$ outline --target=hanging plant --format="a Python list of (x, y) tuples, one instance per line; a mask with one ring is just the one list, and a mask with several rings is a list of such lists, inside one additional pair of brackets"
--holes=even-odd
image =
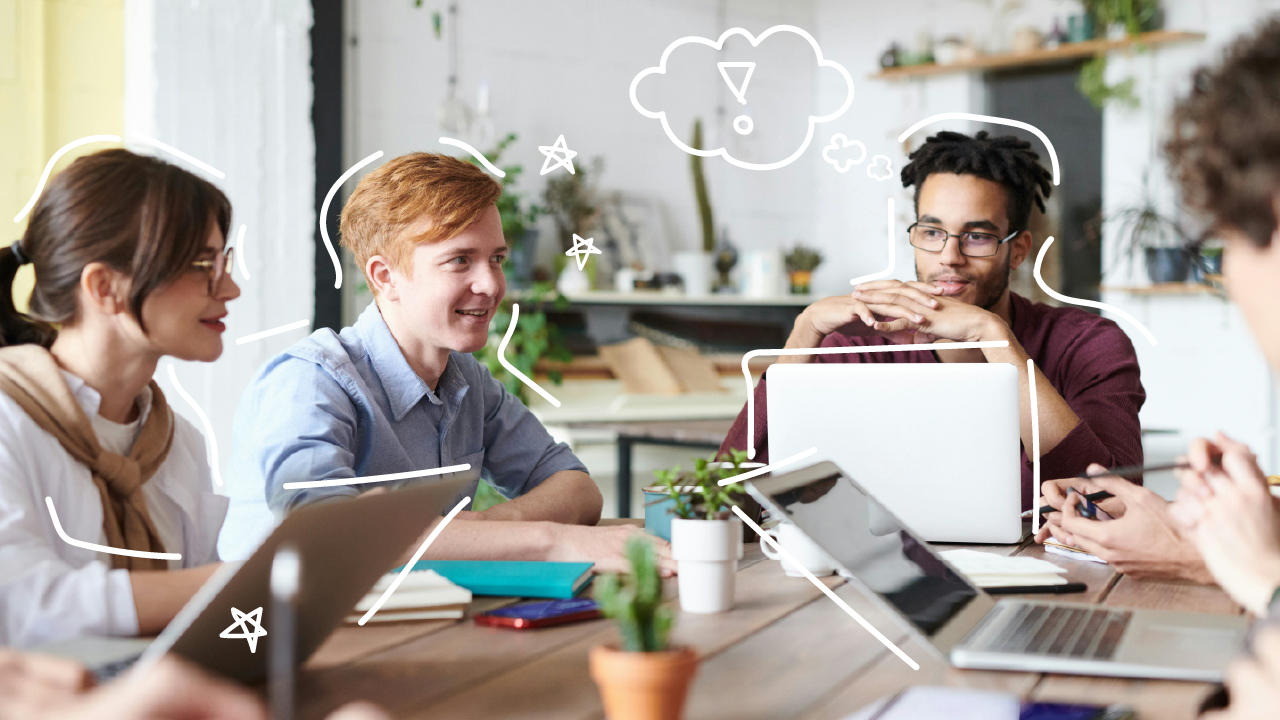
[[(1147, 49), (1140, 41), (1141, 33), (1153, 26), (1159, 15), (1159, 0), (1084, 0), (1083, 5), (1086, 12), (1094, 18), (1095, 26), (1104, 37), (1112, 25), (1123, 24), (1127, 38), (1135, 41), (1134, 49), (1141, 53)], [(1077, 81), (1077, 89), (1100, 111), (1108, 102), (1119, 102), (1130, 107), (1136, 107), (1139, 101), (1134, 91), (1135, 82), (1132, 76), (1112, 85), (1106, 83), (1107, 54), (1103, 50), (1082, 66)]]

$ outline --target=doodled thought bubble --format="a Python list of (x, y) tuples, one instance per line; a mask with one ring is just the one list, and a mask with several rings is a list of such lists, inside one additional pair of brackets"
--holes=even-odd
[[(875, 155), (867, 168), (867, 176), (878, 181), (885, 181), (892, 177), (892, 168), (890, 159), (884, 155)], [(879, 169), (880, 162), (883, 161), (883, 170)]]
[(854, 166), (863, 162), (867, 154), (865, 145), (859, 141), (849, 139), (841, 133), (833, 135), (829, 144), (823, 148), (822, 155), (824, 161), (832, 165), (838, 173), (846, 173)]
[[(673, 144), (686, 153), (703, 157), (719, 156), (737, 167), (753, 170), (771, 170), (789, 165), (805, 152), (812, 140), (816, 125), (837, 119), (850, 107), (854, 94), (854, 85), (849, 72), (838, 63), (824, 58), (818, 43), (809, 33), (797, 27), (779, 24), (756, 36), (741, 28), (732, 28), (726, 31), (716, 40), (695, 36), (684, 37), (673, 42), (665, 49), (657, 66), (647, 68), (635, 76), (630, 87), (630, 97), (633, 107), (644, 116), (661, 122), (664, 132)], [(637, 96), (637, 90), (641, 82), (651, 75), (666, 75), (668, 59), (680, 47), (688, 45), (702, 45), (720, 51), (728, 39), (735, 36), (743, 36), (755, 49), (773, 35), (796, 35), (805, 41), (812, 50), (816, 67), (834, 69), (846, 84), (847, 90), (843, 101), (833, 113), (821, 116), (808, 115), (803, 108), (797, 108), (795, 123), (805, 123), (806, 129), (803, 141), (789, 156), (775, 162), (765, 163), (746, 162), (731, 155), (726, 148), (696, 149), (688, 145), (672, 130), (665, 110), (644, 108)], [(739, 103), (745, 103), (749, 89), (750, 70), (754, 70), (756, 63), (718, 63), (712, 71), (723, 77)], [(745, 115), (735, 119), (734, 128), (739, 135), (751, 133), (750, 118)], [(735, 81), (726, 70), (739, 66), (748, 71), (741, 81)]]

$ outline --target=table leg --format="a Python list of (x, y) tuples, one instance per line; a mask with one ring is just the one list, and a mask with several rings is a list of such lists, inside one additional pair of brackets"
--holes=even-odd
[(618, 494), (617, 502), (618, 518), (631, 518), (631, 503), (632, 459), (633, 443), (630, 437), (619, 436), (617, 440), (617, 480), (616, 487)]

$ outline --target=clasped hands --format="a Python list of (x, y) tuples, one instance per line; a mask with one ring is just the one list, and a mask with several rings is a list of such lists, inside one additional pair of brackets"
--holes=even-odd
[(989, 311), (942, 295), (940, 289), (929, 283), (914, 281), (881, 280), (859, 284), (851, 294), (825, 298), (809, 306), (798, 319), (788, 347), (817, 347), (826, 336), (854, 323), (861, 323), (874, 332), (884, 336), (895, 344), (924, 344), (938, 342), (972, 342), (990, 339), (998, 328), (1007, 327), (999, 317)]

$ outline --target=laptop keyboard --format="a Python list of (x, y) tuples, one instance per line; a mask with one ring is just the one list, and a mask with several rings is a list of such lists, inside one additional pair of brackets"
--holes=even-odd
[(975, 651), (1040, 655), (1095, 660), (1111, 660), (1132, 615), (1130, 611), (1050, 605), (1020, 604), (1012, 607), (1005, 606), (1000, 609), (985, 631), (978, 633), (977, 642), (971, 649)]

